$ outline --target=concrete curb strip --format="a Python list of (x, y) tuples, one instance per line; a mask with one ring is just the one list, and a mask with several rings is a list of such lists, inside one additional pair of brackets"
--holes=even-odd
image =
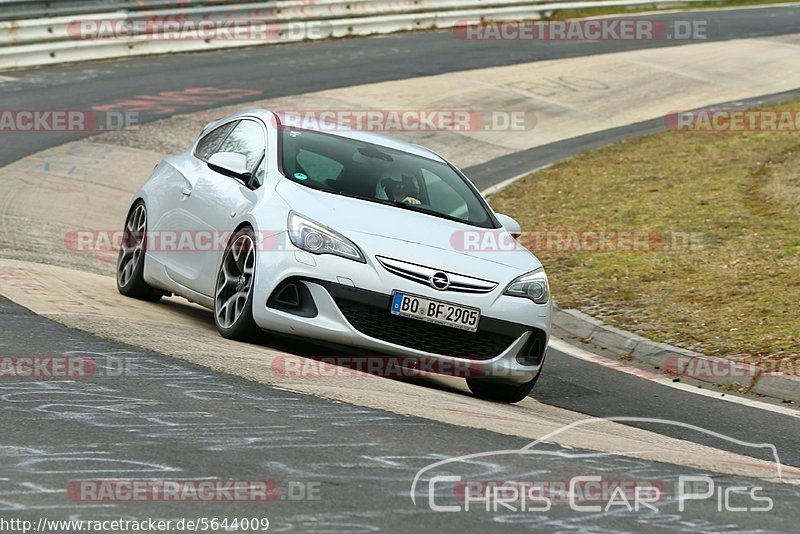
[(722, 358), (706, 356), (693, 351), (649, 340), (641, 336), (604, 324), (600, 321), (577, 310), (555, 308), (553, 324), (570, 335), (584, 342), (591, 342), (620, 356), (629, 356), (636, 360), (656, 367), (666, 374), (678, 377), (684, 376), (719, 386), (743, 387), (752, 392), (786, 401), (800, 402), (800, 378), (777, 372), (764, 372), (758, 366), (730, 361)]

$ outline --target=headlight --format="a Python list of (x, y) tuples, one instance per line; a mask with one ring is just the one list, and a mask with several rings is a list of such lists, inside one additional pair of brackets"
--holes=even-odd
[(538, 304), (546, 304), (549, 299), (549, 286), (546, 274), (542, 268), (536, 270), (519, 277), (509, 284), (503, 293), (506, 295), (515, 296), (528, 298)]
[(288, 232), (291, 242), (298, 248), (314, 254), (332, 254), (363, 263), (367, 263), (359, 248), (351, 241), (329, 228), (299, 215), (292, 211), (288, 218)]

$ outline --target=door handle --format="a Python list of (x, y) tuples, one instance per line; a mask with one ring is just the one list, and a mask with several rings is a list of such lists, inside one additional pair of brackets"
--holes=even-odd
[(182, 190), (182, 194), (185, 196), (190, 196), (192, 193), (192, 188), (190, 187), (183, 187)]

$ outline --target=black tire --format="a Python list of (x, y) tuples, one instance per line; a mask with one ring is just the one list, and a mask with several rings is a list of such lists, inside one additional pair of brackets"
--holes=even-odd
[(126, 219), (124, 231), (117, 262), (116, 277), (118, 291), (125, 296), (147, 301), (156, 302), (160, 300), (164, 293), (146, 283), (143, 277), (147, 238), (147, 211), (143, 201), (139, 200), (132, 206)]
[[(224, 338), (243, 341), (251, 340), (261, 331), (253, 319), (253, 287), (256, 263), (255, 236), (251, 227), (244, 227), (233, 235), (225, 250), (219, 270), (215, 287), (214, 304), (214, 318), (217, 329)], [(241, 294), (246, 289), (246, 298)], [(233, 281), (237, 275), (239, 281)]]
[(523, 384), (515, 384), (496, 382), (480, 379), (467, 378), (467, 385), (474, 395), (482, 399), (507, 403), (515, 403), (524, 399), (528, 396), (538, 380), (542, 370), (530, 381)]

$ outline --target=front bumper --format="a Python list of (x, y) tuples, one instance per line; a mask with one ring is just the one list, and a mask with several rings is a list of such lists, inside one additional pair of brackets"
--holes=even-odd
[[(475, 302), (463, 300), (475, 297), (426, 289), (370, 267), (371, 261), (366, 265), (331, 256), (315, 257), (313, 262), (335, 264), (337, 268), (329, 269), (309, 265), (309, 259), (300, 252), (301, 261), (289, 262), (277, 277), (270, 278), (268, 282), (257, 274), (253, 310), (255, 322), (263, 329), (310, 338), (339, 345), (353, 346), (383, 354), (436, 360), (446, 368), (469, 369), (469, 376), (519, 384), (530, 381), (538, 375), (544, 359), (550, 328), (550, 306), (538, 306), (525, 299), (497, 295), (480, 297), (493, 302), (503, 298), (502, 304), (493, 307), (481, 306), (482, 314), (478, 331), (474, 333), (391, 315), (389, 311), (392, 290), (377, 291), (355, 286), (353, 279), (368, 285), (376, 276), (389, 278), (377, 281), (379, 285), (407, 291), (446, 301), (475, 306)], [(289, 284), (295, 284), (302, 299), (312, 299), (311, 307), (306, 300), (297, 307), (277, 305), (275, 297)], [(334, 281), (318, 278), (324, 272), (340, 272), (351, 276), (337, 276)], [(343, 272), (343, 269), (360, 270), (364, 273)], [(510, 319), (524, 316), (525, 322)], [(508, 316), (504, 318), (492, 317), (498, 314)]]

